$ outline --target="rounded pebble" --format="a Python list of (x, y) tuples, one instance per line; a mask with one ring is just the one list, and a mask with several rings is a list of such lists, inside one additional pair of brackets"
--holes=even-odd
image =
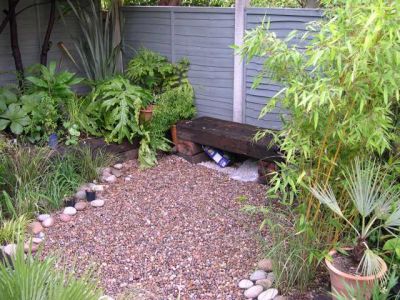
[(80, 201), (76, 203), (74, 207), (77, 211), (81, 211), (85, 210), (87, 206), (87, 202), (83, 201)]
[(16, 255), (17, 249), (17, 245), (15, 244), (7, 244), (3, 249), (3, 250), (7, 255), (11, 256)]
[(28, 225), (28, 232), (30, 232), (30, 233), (35, 235), (38, 234), (43, 231), (43, 227), (41, 223), (39, 222), (33, 222)]
[(59, 216), (61, 221), (66, 222), (68, 222), (72, 220), (72, 216), (67, 214), (60, 214), (60, 216)]
[(238, 287), (242, 289), (247, 289), (253, 286), (254, 284), (251, 280), (245, 279), (241, 280), (238, 284)]
[(77, 200), (85, 200), (86, 198), (86, 194), (85, 190), (78, 190), (80, 191), (76, 192), (75, 197)]
[(273, 282), (269, 279), (268, 278), (264, 279), (261, 279), (256, 281), (256, 284), (259, 285), (263, 286), (265, 288), (263, 289), (268, 289), (272, 286)]
[(271, 300), (275, 298), (278, 294), (278, 290), (274, 288), (271, 288), (263, 292), (259, 295), (257, 299), (260, 300)]
[(104, 191), (104, 185), (95, 185), (92, 189), (94, 190), (92, 191), (100, 192)]
[(251, 274), (250, 279), (250, 280), (255, 281), (262, 279), (268, 278), (267, 277), (267, 273), (265, 271), (261, 270), (257, 270)]
[(248, 288), (250, 289), (245, 290), (244, 295), (247, 298), (251, 298), (249, 299), (256, 298), (263, 292), (263, 287), (258, 285), (255, 285), (255, 286)]
[(55, 222), (53, 217), (50, 217), (46, 219), (42, 222), (43, 227), (47, 228), (53, 226)]
[(108, 176), (104, 176), (104, 181), (108, 183), (115, 183), (117, 181), (117, 177), (114, 175), (110, 175)]
[(33, 253), (37, 251), (39, 247), (38, 244), (32, 243), (25, 243), (24, 246), (24, 252), (26, 253), (30, 252)]
[(122, 169), (123, 165), (121, 163), (117, 163), (119, 164), (116, 164), (113, 166), (114, 168), (119, 170)]
[(269, 272), (273, 271), (272, 270), (272, 260), (270, 259), (264, 259), (260, 260), (257, 264), (257, 268), (264, 271)]
[(94, 200), (90, 202), (91, 206), (94, 207), (100, 207), (104, 206), (104, 200), (98, 199), (96, 200)]
[(33, 239), (32, 237), (32, 242), (36, 244), (39, 244), (43, 242), (43, 239), (42, 238), (34, 237)]
[(75, 215), (77, 212), (77, 210), (73, 207), (65, 207), (63, 213), (71, 216)]
[(41, 222), (42, 222), (47, 219), (51, 217), (50, 216), (49, 214), (40, 214), (39, 216), (38, 214), (37, 220)]

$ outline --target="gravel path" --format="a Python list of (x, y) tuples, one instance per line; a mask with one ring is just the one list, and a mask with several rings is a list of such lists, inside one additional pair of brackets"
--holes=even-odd
[[(70, 223), (62, 223), (57, 219), (56, 225), (46, 230), (46, 240), (45, 253), (61, 252), (68, 264), (75, 262), (80, 273), (92, 264), (98, 267), (101, 284), (109, 296), (115, 296), (125, 292), (128, 299), (243, 299), (243, 294), (237, 287), (237, 282), (251, 273), (261, 254), (258, 234), (259, 218), (240, 212), (240, 204), (237, 198), (246, 198), (254, 204), (261, 204), (265, 197), (265, 187), (256, 183), (245, 183), (232, 180), (228, 176), (198, 165), (192, 165), (175, 156), (166, 156), (160, 159), (158, 166), (141, 172), (137, 167), (136, 161), (126, 162), (123, 171), (124, 175), (114, 184), (108, 186), (101, 196), (107, 202), (103, 208), (90, 208), (77, 214)], [(130, 174), (132, 181), (125, 182), (124, 178)]]

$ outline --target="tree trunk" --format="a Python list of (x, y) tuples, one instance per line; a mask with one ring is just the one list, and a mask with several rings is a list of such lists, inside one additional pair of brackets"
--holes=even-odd
[(9, 6), (9, 17), (10, 35), (12, 54), (14, 58), (15, 67), (16, 69), (19, 86), (22, 90), (24, 87), (24, 69), (20, 49), (19, 47), (18, 34), (16, 15), (16, 7), (19, 1), (20, 0), (8, 0)]
[(56, 7), (56, 0), (51, 0), (51, 4), (49, 18), (46, 32), (42, 46), (40, 60), (40, 64), (45, 65), (47, 65), (47, 59), (51, 44), (50, 40), (51, 34), (53, 30), (55, 21)]

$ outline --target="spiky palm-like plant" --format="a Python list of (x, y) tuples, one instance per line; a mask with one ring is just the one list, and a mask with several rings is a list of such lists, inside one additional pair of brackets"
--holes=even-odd
[(396, 190), (395, 183), (387, 185), (385, 179), (386, 174), (382, 171), (380, 166), (375, 161), (368, 161), (362, 162), (357, 158), (353, 165), (345, 171), (345, 177), (347, 182), (346, 191), (349, 197), (360, 217), (361, 221), (359, 226), (349, 220), (343, 213), (339, 206), (334, 193), (330, 186), (324, 187), (318, 185), (310, 189), (313, 195), (323, 204), (329, 207), (332, 211), (343, 219), (355, 231), (357, 238), (352, 253), (353, 259), (359, 264), (358, 269), (364, 276), (376, 275), (382, 270), (383, 264), (383, 260), (367, 245), (367, 240), (370, 235), (380, 229), (385, 229), (396, 237), (398, 233), (400, 224), (400, 208), (399, 204), (400, 192)]

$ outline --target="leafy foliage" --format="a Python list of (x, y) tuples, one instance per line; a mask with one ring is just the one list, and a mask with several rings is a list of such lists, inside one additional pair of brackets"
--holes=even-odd
[(183, 59), (176, 64), (172, 64), (168, 59), (160, 54), (144, 48), (141, 48), (136, 55), (129, 63), (126, 73), (128, 77), (133, 83), (141, 86), (151, 91), (153, 95), (158, 95), (165, 91), (183, 84), (188, 84), (187, 73), (189, 69), (189, 62), (187, 59)]
[(68, 49), (64, 47), (64, 51), (75, 65), (79, 69), (86, 75), (86, 78), (93, 82), (102, 81), (107, 80), (118, 74), (118, 62), (121, 52), (121, 44), (114, 45), (114, 26), (118, 21), (113, 10), (108, 10), (104, 22), (101, 10), (96, 6), (94, 1), (90, 1), (89, 7), (81, 6), (78, 1), (73, 1), (67, 0), (80, 26), (81, 34), (75, 38), (74, 46), (79, 58), (75, 58)]
[(267, 76), (287, 85), (262, 111), (262, 115), (274, 109), (278, 102), (290, 112), (290, 117), (284, 120), (284, 129), (278, 133), (272, 133), (285, 156), (285, 162), (279, 164), (280, 172), (275, 174), (272, 183), (271, 194), (281, 195), (285, 203), (292, 203), (296, 198), (301, 200), (300, 211), (304, 216), (300, 230), (309, 230), (305, 227), (318, 228), (316, 242), (328, 243), (337, 241), (340, 226), (327, 226), (330, 213), (325, 213), (321, 219), (319, 206), (305, 187), (321, 181), (323, 186), (330, 183), (339, 203), (345, 205), (347, 201), (344, 197), (344, 178), (338, 166), (349, 165), (356, 156), (363, 158), (383, 154), (391, 149), (391, 143), (395, 138), (394, 129), (398, 116), (392, 114), (399, 102), (399, 60), (394, 59), (400, 46), (400, 41), (395, 24), (400, 21), (399, 2), (380, 1), (342, 2), (339, 6), (327, 11), (327, 18), (320, 27), (314, 24), (314, 29), (319, 28), (303, 51), (294, 46), (289, 46), (289, 42), (298, 36), (294, 33), (285, 41), (279, 40), (273, 32), (269, 32), (265, 25), (247, 33), (244, 45), (239, 51), (250, 60), (257, 56), (265, 59), (263, 69), (254, 84), (254, 88)]
[(0, 189), (2, 192), (0, 195), (0, 207), (4, 217), (8, 218), (12, 217), (15, 218), (21, 215), (25, 215), (28, 217), (33, 217), (35, 212), (41, 211), (43, 209), (57, 209), (62, 205), (65, 198), (72, 195), (82, 183), (89, 182), (98, 177), (97, 170), (99, 168), (107, 166), (114, 162), (114, 158), (100, 149), (94, 155), (88, 148), (71, 150), (62, 156), (55, 155), (47, 148), (27, 148), (17, 145), (10, 145), (0, 153)]
[[(244, 45), (238, 51), (249, 61), (256, 57), (264, 59), (263, 68), (253, 85), (255, 89), (265, 77), (281, 83), (286, 87), (270, 101), (261, 112), (261, 116), (279, 107), (289, 112), (283, 119), (283, 129), (279, 132), (260, 132), (258, 138), (270, 133), (286, 159), (278, 165), (280, 170), (273, 174), (269, 196), (281, 197), (283, 203), (290, 205), (296, 203), (296, 210), (298, 214), (296, 230), (306, 242), (311, 241), (315, 250), (322, 250), (335, 245), (340, 238), (353, 237), (353, 232), (344, 231), (349, 225), (344, 223), (339, 215), (333, 215), (316, 201), (307, 186), (315, 187), (318, 182), (324, 191), (328, 184), (332, 189), (323, 196), (334, 197), (344, 217), (355, 221), (354, 211), (349, 208), (350, 200), (346, 192), (346, 180), (342, 168), (351, 164), (357, 155), (362, 161), (375, 156), (381, 164), (390, 156), (391, 165), (396, 165), (391, 146), (398, 140), (396, 135), (399, 117), (397, 113), (400, 97), (399, 72), (400, 60), (395, 59), (400, 48), (400, 38), (396, 24), (400, 21), (399, 1), (334, 1), (334, 5), (325, 11), (325, 17), (321, 22), (309, 24), (311, 32), (301, 37), (296, 31), (283, 40), (278, 39), (274, 33), (268, 30), (268, 23), (246, 33)], [(309, 252), (310, 263), (317, 264)], [(392, 172), (392, 177), (399, 177)]]
[(312, 187), (311, 192), (319, 201), (327, 206), (345, 221), (355, 231), (357, 239), (353, 252), (353, 258), (360, 263), (359, 267), (365, 276), (375, 275), (381, 271), (383, 260), (375, 253), (369, 249), (367, 242), (368, 237), (375, 231), (382, 228), (393, 234), (395, 238), (400, 230), (400, 208), (398, 204), (400, 193), (397, 189), (394, 182), (387, 187), (384, 178), (385, 176), (381, 174), (381, 167), (374, 162), (369, 161), (362, 163), (358, 160), (356, 160), (351, 170), (347, 170), (345, 175), (347, 183), (346, 188), (348, 198), (353, 204), (361, 218), (360, 228), (346, 217), (340, 208), (331, 187), (323, 188), (320, 186)]
[(151, 97), (145, 90), (138, 86), (131, 85), (128, 80), (120, 76), (118, 76), (97, 86), (92, 93), (92, 101), (91, 108), (96, 115), (99, 122), (98, 127), (102, 129), (105, 135), (107, 141), (112, 141), (120, 143), (125, 139), (131, 141), (139, 133), (139, 117), (140, 109), (146, 106), (150, 101)]
[(8, 128), (9, 127), (12, 133), (18, 135), (22, 133), (24, 129), (24, 127), (28, 125), (30, 121), (30, 119), (26, 111), (23, 109), (21, 104), (19, 103), (18, 96), (9, 89), (2, 88), (0, 91), (0, 131)]
[(11, 262), (4, 264), (0, 263), (0, 292), (2, 299), (7, 300), (42, 299), (54, 299), (65, 300), (69, 299), (86, 300), (97, 300), (101, 295), (101, 291), (96, 280), (91, 278), (93, 272), (88, 272), (76, 279), (74, 270), (69, 270), (57, 266), (57, 260), (52, 257), (47, 257), (42, 260), (29, 254), (25, 260), (23, 248), (21, 245), (17, 249), (17, 254), (11, 258)]
[(9, 243), (16, 243), (23, 238), (24, 233), (29, 221), (30, 220), (23, 215), (22, 215), (18, 217), (19, 218), (8, 220), (2, 220), (1, 216), (0, 218), (0, 245), (3, 245)]

